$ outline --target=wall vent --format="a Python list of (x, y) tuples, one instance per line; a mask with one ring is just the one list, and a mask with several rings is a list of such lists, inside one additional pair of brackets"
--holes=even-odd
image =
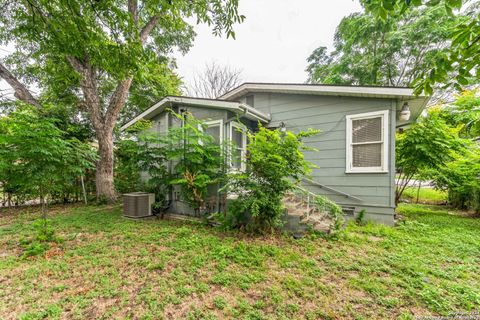
[(151, 208), (155, 200), (155, 196), (153, 193), (139, 192), (135, 192), (133, 193), (123, 194), (123, 215), (127, 217), (134, 218), (138, 218), (151, 216), (152, 214)]
[(350, 216), (354, 216), (355, 208), (355, 207), (346, 206), (342, 206), (342, 210), (344, 215)]

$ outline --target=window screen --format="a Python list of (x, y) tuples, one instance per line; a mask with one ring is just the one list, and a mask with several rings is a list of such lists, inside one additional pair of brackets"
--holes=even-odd
[(213, 126), (208, 126), (206, 130), (206, 133), (214, 137), (216, 143), (219, 144), (220, 144), (220, 126), (218, 125), (211, 125)]
[(388, 123), (388, 111), (377, 112), (347, 116), (348, 125), (347, 140), (347, 170), (354, 172), (385, 172), (387, 145), (387, 129), (383, 127)]
[(232, 140), (233, 144), (232, 161), (232, 167), (235, 169), (239, 169), (239, 171), (242, 167), (242, 157), (243, 151), (245, 146), (243, 144), (244, 140), (243, 137), (244, 133), (235, 128), (232, 128)]

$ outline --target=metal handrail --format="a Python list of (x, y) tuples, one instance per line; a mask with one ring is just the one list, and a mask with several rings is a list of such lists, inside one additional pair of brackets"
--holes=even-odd
[(307, 178), (303, 178), (303, 180), (308, 182), (319, 187), (332, 192), (345, 196), (346, 198), (350, 198), (355, 200), (358, 201), (363, 202), (363, 200), (359, 198), (346, 193), (332, 188), (319, 183), (313, 180)]

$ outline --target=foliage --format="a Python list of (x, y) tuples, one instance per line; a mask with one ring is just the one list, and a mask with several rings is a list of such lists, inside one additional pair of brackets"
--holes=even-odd
[(38, 219), (32, 222), (32, 227), (36, 235), (33, 237), (21, 239), (20, 243), (24, 250), (24, 256), (28, 257), (40, 255), (46, 252), (49, 248), (51, 243), (58, 243), (62, 242), (62, 239), (56, 236), (54, 228), (52, 226), (50, 221), (46, 219)]
[(366, 12), (352, 14), (344, 18), (338, 26), (334, 38), (334, 51), (328, 53), (326, 47), (320, 47), (314, 50), (307, 60), (308, 64), (309, 82), (316, 83), (356, 85), (408, 86), (432, 63), (445, 55), (448, 48), (449, 29), (464, 19), (463, 17), (454, 17), (446, 15), (442, 6), (434, 6), (411, 9), (403, 15), (392, 16), (386, 21), (377, 19), (373, 14)]
[(437, 187), (448, 190), (448, 199), (449, 203), (458, 208), (465, 209), (471, 209), (477, 212), (480, 212), (480, 146), (475, 146), (467, 153), (457, 158), (449, 163), (444, 167), (438, 169), (435, 176), (434, 181)]
[(355, 219), (356, 224), (359, 225), (364, 225), (365, 223), (365, 216), (366, 212), (365, 209), (362, 209), (358, 214), (356, 218)]
[[(238, 0), (211, 0), (207, 1), (171, 0), (152, 0), (142, 1), (132, 0), (116, 1), (50, 0), (14, 1), (0, 0), (0, 44), (9, 44), (15, 51), (5, 59), (5, 65), (0, 61), (0, 76), (14, 89), (16, 98), (40, 108), (49, 103), (72, 107), (87, 116), (94, 130), (99, 145), (96, 178), (97, 195), (112, 201), (116, 198), (113, 183), (113, 131), (126, 104), (131, 110), (125, 116), (149, 106), (161, 96), (178, 93), (179, 77), (173, 72), (174, 62), (169, 56), (175, 48), (184, 53), (191, 47), (195, 34), (189, 21), (211, 25), (215, 35), (226, 33), (227, 37), (234, 37), (233, 25), (241, 22), (246, 18), (238, 13)], [(40, 97), (33, 97), (26, 84), (39, 88)]]
[[(164, 140), (150, 127), (144, 127), (142, 131), (134, 132), (136, 137), (132, 137), (130, 132), (126, 139), (122, 139), (117, 142), (116, 158), (115, 184), (118, 191), (122, 193), (143, 190), (155, 193), (156, 202), (161, 206), (165, 205), (166, 195), (170, 189), (167, 168), (166, 150), (164, 144)], [(142, 173), (146, 176), (142, 180)]]
[(225, 174), (225, 166), (224, 153), (221, 146), (216, 143), (214, 138), (205, 131), (207, 127), (204, 122), (194, 118), (191, 113), (186, 112), (182, 114), (177, 114), (173, 113), (183, 124), (179, 127), (175, 127), (170, 129), (164, 140), (167, 147), (166, 157), (174, 163), (173, 170), (174, 177), (169, 184), (181, 185), (181, 193), (184, 200), (195, 209), (204, 209), (205, 201), (207, 195), (208, 187), (221, 182)]
[[(444, 204), (447, 200), (447, 192), (444, 191), (437, 188), (425, 187), (418, 188), (418, 185), (413, 187), (406, 187), (402, 195), (402, 199), (407, 200), (412, 203), (433, 204)], [(416, 200), (418, 195), (418, 201)]]
[(480, 13), (478, 0), (471, 1), (453, 0), (362, 0), (362, 3), (368, 12), (370, 12), (381, 20), (386, 21), (408, 14), (412, 7), (417, 7), (428, 6), (426, 7), (438, 6), (444, 8), (444, 14), (453, 17), (460, 15), (466, 18), (456, 23), (456, 25), (448, 30), (448, 36), (450, 44), (446, 51), (441, 56), (436, 59), (431, 61), (417, 78), (415, 82), (417, 94), (422, 91), (431, 95), (435, 83), (441, 83), (447, 86), (452, 86), (459, 90), (466, 85), (470, 83), (478, 83), (480, 79), (480, 70), (479, 66), (480, 54)]
[(408, 184), (415, 175), (422, 174), (427, 174), (441, 168), (454, 159), (456, 155), (464, 151), (467, 141), (458, 137), (458, 129), (449, 127), (441, 115), (441, 109), (432, 107), (429, 111), (428, 116), (420, 118), (416, 123), (402, 133), (397, 134), (396, 151), (396, 166), (399, 173), (396, 191), (396, 203), (398, 203), (403, 192)]
[(442, 115), (446, 120), (449, 125), (455, 127), (460, 126), (460, 134), (466, 138), (476, 138), (480, 137), (480, 89), (476, 88), (471, 90), (466, 90), (456, 95), (454, 100), (452, 103), (445, 106)]
[(19, 194), (26, 198), (39, 199), (43, 202), (48, 197), (63, 196), (65, 191), (77, 182), (77, 178), (85, 174), (85, 170), (92, 167), (95, 159), (94, 152), (90, 146), (75, 139), (66, 137), (66, 133), (57, 127), (56, 120), (40, 116), (36, 110), (27, 106), (0, 119), (0, 178), (5, 192)]
[[(160, 135), (153, 129), (141, 124), (128, 134), (129, 138), (121, 140), (118, 144), (118, 148), (116, 153), (118, 162), (117, 167), (116, 182), (117, 186), (122, 192), (136, 190), (143, 187), (156, 194), (156, 198), (159, 203), (164, 204), (165, 196), (170, 189), (170, 185), (179, 185), (181, 189), (181, 198), (196, 210), (203, 209), (209, 186), (220, 183), (224, 177), (225, 169), (222, 147), (216, 143), (213, 137), (206, 132), (206, 126), (203, 121), (198, 120), (190, 113), (178, 114), (172, 111), (171, 113), (177, 121), (178, 126), (171, 127), (165, 135)], [(172, 164), (171, 172), (168, 171), (167, 162)], [(147, 176), (143, 180), (140, 176), (142, 172)]]
[(228, 205), (227, 220), (230, 227), (246, 227), (252, 230), (265, 231), (279, 226), (281, 217), (284, 212), (282, 200), (286, 192), (292, 189), (297, 181), (311, 171), (311, 164), (305, 160), (302, 151), (310, 149), (304, 144), (303, 139), (314, 135), (319, 131), (311, 130), (295, 134), (291, 132), (282, 133), (279, 129), (271, 130), (260, 126), (258, 133), (247, 133), (249, 142), (247, 149), (247, 168), (245, 172), (233, 174), (229, 180), (228, 189), (239, 196)]
[[(400, 204), (398, 211), (407, 221), (396, 227), (369, 223), (364, 226), (349, 224), (346, 231), (335, 242), (314, 236), (296, 240), (279, 235), (264, 237), (239, 237), (236, 232), (224, 232), (194, 223), (163, 220), (134, 221), (122, 218), (121, 208), (91, 206), (51, 208), (57, 213), (50, 218), (57, 231), (68, 239), (76, 238), (49, 252), (47, 258), (23, 259), (18, 253), (18, 240), (31, 233), (30, 220), (38, 214), (38, 208), (29, 207), (20, 211), (9, 210), (0, 216), (0, 247), (3, 251), (0, 261), (1, 295), (9, 299), (0, 299), (0, 314), (5, 318), (26, 318), (35, 319), (71, 317), (86, 318), (137, 318), (270, 319), (406, 319), (426, 315), (437, 316), (472, 312), (480, 307), (479, 249), (480, 237), (480, 219), (469, 217), (450, 208)], [(118, 303), (106, 303), (100, 308), (91, 308), (100, 305), (107, 299)], [(137, 292), (135, 300), (126, 292)]]

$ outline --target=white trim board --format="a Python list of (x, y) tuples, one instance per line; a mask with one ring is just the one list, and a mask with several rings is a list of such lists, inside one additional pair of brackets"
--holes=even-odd
[[(389, 157), (389, 133), (390, 129), (389, 124), (389, 110), (378, 111), (358, 114), (346, 115), (346, 169), (346, 173), (389, 173)], [(378, 117), (382, 117), (382, 134), (381, 132), (382, 141), (377, 143), (382, 143), (382, 164), (378, 167), (353, 167), (353, 157), (352, 126), (352, 121), (357, 120), (377, 118)]]
[(239, 114), (251, 120), (267, 123), (270, 121), (270, 115), (265, 114), (247, 105), (237, 102), (198, 98), (184, 97), (178, 97), (168, 96), (163, 99), (128, 122), (121, 127), (121, 131), (123, 131), (141, 119), (149, 120), (164, 110), (165, 108), (170, 107), (175, 104), (187, 105), (192, 106), (208, 108), (214, 108), (228, 110)]

